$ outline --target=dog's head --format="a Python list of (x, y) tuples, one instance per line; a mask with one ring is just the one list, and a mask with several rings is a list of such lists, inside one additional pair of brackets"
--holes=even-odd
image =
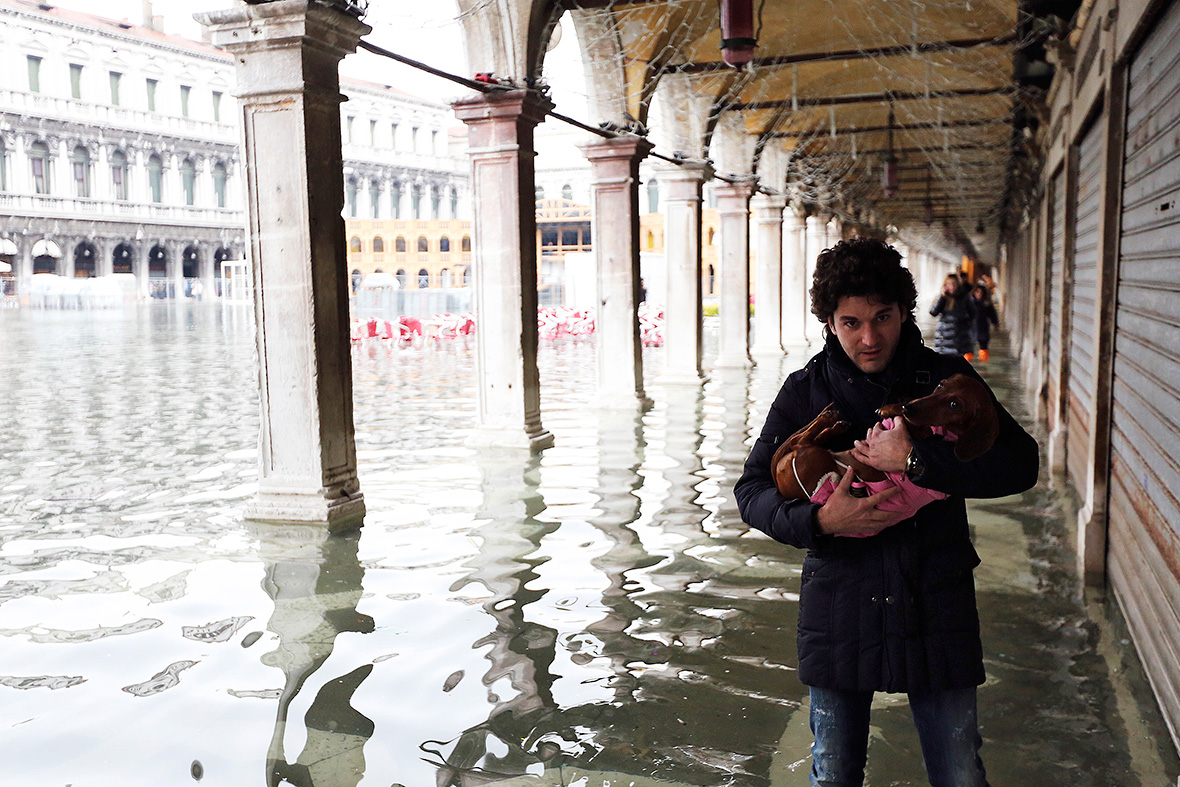
[(924, 427), (940, 426), (958, 437), (954, 454), (960, 461), (969, 461), (982, 455), (992, 447), (998, 434), (998, 417), (992, 397), (986, 386), (975, 378), (962, 374), (956, 374), (941, 382), (932, 394), (906, 403), (901, 407), (903, 416), (910, 425)]

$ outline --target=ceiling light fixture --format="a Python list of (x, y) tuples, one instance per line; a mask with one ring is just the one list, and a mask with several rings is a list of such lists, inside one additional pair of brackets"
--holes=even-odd
[(753, 0), (720, 0), (721, 36), (721, 46), (722, 58), (726, 63), (739, 69), (751, 61), (757, 41), (754, 28), (754, 17)]

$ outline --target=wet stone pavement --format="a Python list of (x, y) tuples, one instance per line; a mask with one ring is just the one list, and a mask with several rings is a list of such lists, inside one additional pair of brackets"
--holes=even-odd
[[(467, 449), (475, 409), (472, 346), (463, 340), (406, 347), (375, 341), (354, 349), (357, 448), (368, 514), (360, 532), (330, 538), (316, 529), (243, 522), (238, 514), (256, 485), (257, 394), (248, 308), (156, 302), (121, 312), (0, 311), (0, 400), (6, 404), (0, 442), (0, 785), (400, 785), (404, 787), (674, 785), (805, 786), (810, 765), (806, 691), (795, 676), (794, 626), (802, 555), (743, 526), (729, 491), (791, 359), (745, 372), (717, 371), (701, 391), (649, 385), (651, 411), (600, 409), (595, 400), (593, 342), (570, 339), (541, 346), (543, 420), (557, 444), (539, 456)], [(1070, 529), (1074, 502), (1047, 473), (1030, 493), (971, 506), (981, 565), (977, 573), (989, 681), (980, 692), (983, 753), (993, 787), (1171, 787), (1180, 766), (1113, 601), (1079, 588)], [(904, 696), (877, 696), (867, 785), (926, 784)], [(984, 373), (1015, 415), (1028, 423), (1011, 358), (999, 346)], [(646, 351), (650, 378), (662, 367), (661, 350)]]

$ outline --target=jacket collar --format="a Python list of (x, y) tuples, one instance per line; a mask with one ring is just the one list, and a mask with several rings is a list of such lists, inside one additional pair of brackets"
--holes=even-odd
[(912, 318), (908, 319), (902, 327), (897, 347), (885, 370), (878, 374), (869, 375), (861, 371), (846, 354), (834, 333), (825, 327), (825, 351), (830, 365), (836, 373), (851, 380), (856, 379), (869, 382), (892, 391), (898, 381), (904, 381), (905, 386), (915, 378), (915, 370), (921, 348), (924, 346), (920, 331)]

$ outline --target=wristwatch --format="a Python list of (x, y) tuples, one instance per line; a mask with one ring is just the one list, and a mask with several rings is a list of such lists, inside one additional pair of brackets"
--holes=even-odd
[(908, 479), (913, 480), (922, 475), (925, 471), (925, 465), (913, 447), (907, 457), (904, 471), (905, 475)]

